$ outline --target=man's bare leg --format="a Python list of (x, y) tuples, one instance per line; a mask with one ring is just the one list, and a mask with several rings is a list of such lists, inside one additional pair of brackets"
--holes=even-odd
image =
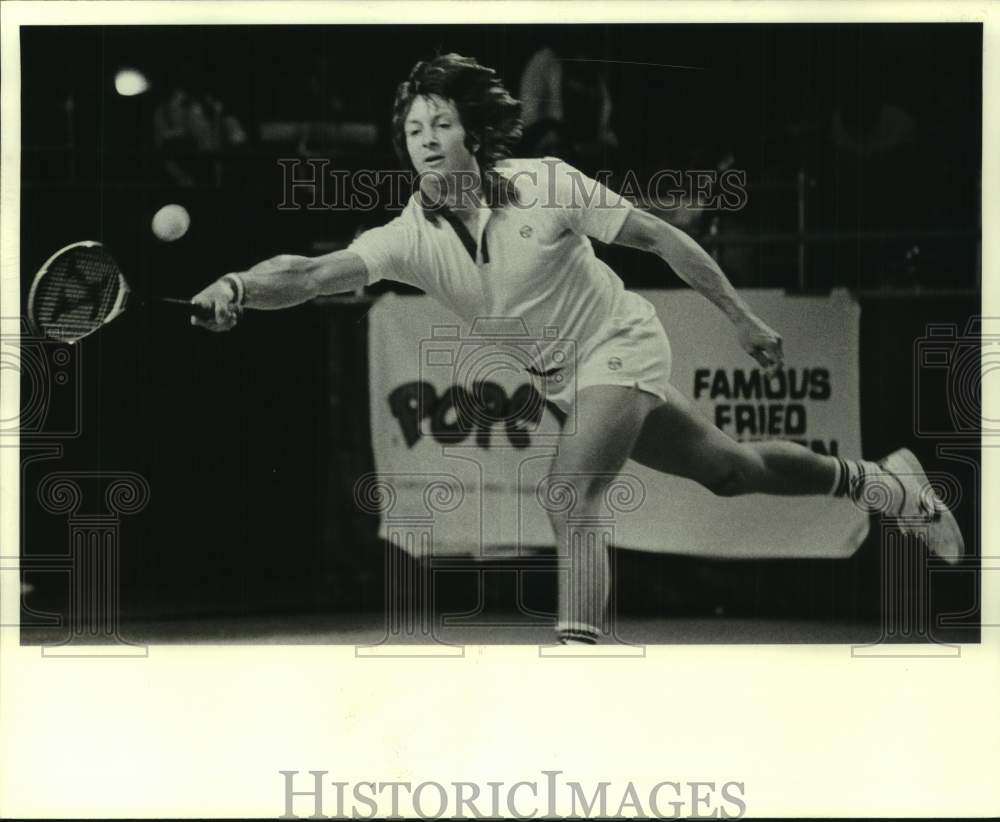
[[(548, 498), (549, 517), (556, 535), (559, 560), (558, 587), (558, 632), (562, 642), (595, 642), (602, 634), (611, 581), (608, 548), (604, 541), (604, 528), (588, 525), (588, 520), (607, 514), (603, 494), (619, 473), (634, 446), (648, 414), (660, 402), (657, 397), (634, 388), (618, 386), (593, 386), (581, 390), (577, 402), (577, 432), (561, 440), (544, 493)], [(573, 498), (570, 506), (555, 503)]]
[(822, 495), (834, 493), (843, 496), (860, 487), (866, 475), (880, 474), (880, 468), (873, 462), (843, 460), (837, 457), (818, 454), (795, 443), (776, 441), (744, 443), (737, 442), (717, 428), (675, 389), (670, 388), (666, 402), (659, 404), (649, 413), (631, 456), (636, 461), (653, 469), (694, 480), (720, 496), (759, 493), (782, 495)]

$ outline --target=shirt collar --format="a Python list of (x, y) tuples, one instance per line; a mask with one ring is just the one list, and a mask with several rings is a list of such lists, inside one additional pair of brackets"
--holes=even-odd
[(484, 223), (488, 220), (492, 210), (486, 204), (481, 204), (478, 210), (478, 218), (476, 226), (476, 238), (471, 234), (468, 227), (462, 222), (446, 204), (436, 205), (430, 203), (425, 197), (423, 191), (418, 189), (417, 194), (417, 202), (426, 220), (436, 225), (439, 217), (443, 217), (452, 227), (473, 260), (477, 261), (477, 237), (482, 236), (482, 244), (481, 255), (484, 263), (490, 263), (489, 254), (485, 232), (483, 230)]
[[(418, 188), (416, 192), (417, 199), (417, 203), (424, 217), (431, 222), (436, 222), (438, 216), (444, 216), (450, 219), (457, 219), (448, 205), (444, 203), (438, 204), (434, 204), (427, 198), (422, 190)], [(482, 203), (477, 210), (481, 215), (483, 211), (491, 211), (492, 209), (489, 205)]]

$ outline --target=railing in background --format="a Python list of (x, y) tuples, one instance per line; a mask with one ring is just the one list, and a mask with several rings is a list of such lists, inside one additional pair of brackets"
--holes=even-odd
[[(738, 264), (722, 265), (739, 286), (780, 286), (803, 293), (836, 287), (925, 291), (933, 289), (973, 293), (980, 289), (980, 227), (965, 225), (846, 231), (815, 223), (810, 201), (822, 187), (802, 168), (791, 179), (759, 181), (747, 187), (752, 209), (744, 209), (735, 220), (733, 212), (702, 209), (658, 210), (653, 202), (637, 202), (688, 232), (721, 263), (728, 252), (743, 249), (744, 256), (756, 257), (755, 264), (766, 273), (764, 281), (741, 278)], [(169, 180), (163, 160), (179, 158), (144, 149), (110, 151), (96, 147), (72, 150), (66, 145), (24, 147), (22, 154), (23, 187), (35, 191), (100, 186), (101, 190), (196, 197), (212, 197), (220, 193), (274, 195), (275, 208), (281, 200), (283, 176), (273, 144), (267, 151), (255, 146), (238, 152), (207, 152), (181, 156), (201, 164), (202, 174), (188, 186)], [(330, 160), (344, 171), (378, 168), (396, 169), (396, 159), (372, 149), (348, 144)], [(318, 242), (347, 242), (356, 230), (356, 218), (329, 223), (332, 233), (313, 238)], [(376, 209), (364, 223), (377, 223), (380, 212)], [(965, 271), (960, 282), (954, 282), (954, 267)], [(923, 267), (926, 271), (919, 276), (912, 273)], [(292, 152), (288, 156), (309, 160)], [(335, 234), (343, 226), (343, 238)]]

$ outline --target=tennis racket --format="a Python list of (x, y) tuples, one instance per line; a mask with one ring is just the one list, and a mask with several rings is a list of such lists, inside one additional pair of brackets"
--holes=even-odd
[[(133, 293), (116, 261), (100, 242), (82, 241), (64, 247), (47, 260), (35, 276), (29, 292), (27, 304), (29, 320), (35, 329), (49, 338), (68, 343), (74, 343), (122, 315)], [(182, 299), (155, 296), (147, 300), (133, 298), (132, 304), (153, 303), (186, 319), (194, 316), (200, 319), (211, 319), (212, 311)]]

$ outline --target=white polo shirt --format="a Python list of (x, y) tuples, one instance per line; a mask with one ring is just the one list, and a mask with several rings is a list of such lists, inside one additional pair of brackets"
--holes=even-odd
[(656, 314), (651, 304), (637, 294), (625, 290), (622, 280), (595, 255), (588, 236), (610, 244), (618, 234), (633, 206), (627, 200), (562, 161), (550, 158), (507, 160), (497, 165), (497, 171), (515, 183), (520, 202), (493, 209), (481, 207), (477, 230), (470, 232), (475, 243), (475, 260), (454, 226), (446, 219), (429, 220), (416, 192), (399, 217), (358, 237), (348, 249), (363, 259), (370, 284), (386, 278), (421, 288), (472, 327), (477, 319), (519, 318), (540, 346), (544, 362), (541, 368), (549, 368), (553, 337), (573, 341), (580, 361), (595, 346), (612, 336), (631, 317)]

